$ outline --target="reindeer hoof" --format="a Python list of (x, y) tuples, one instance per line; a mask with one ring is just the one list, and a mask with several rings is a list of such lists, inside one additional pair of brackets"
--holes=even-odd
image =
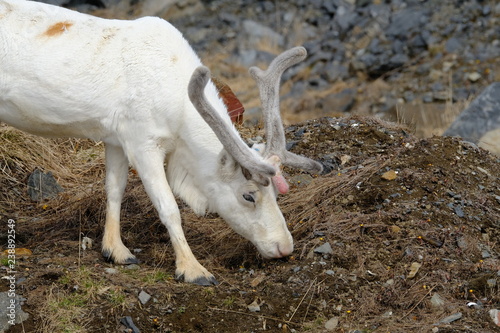
[(139, 260), (134, 256), (130, 256), (122, 260), (116, 260), (114, 259), (111, 251), (107, 250), (103, 250), (102, 253), (103, 256), (106, 261), (112, 263), (125, 265), (134, 264), (139, 264)]
[(127, 265), (132, 264), (139, 264), (140, 262), (135, 256), (134, 257), (130, 257), (124, 260), (126, 261), (120, 263), (118, 264), (123, 264)]
[(203, 286), (208, 286), (217, 285), (220, 283), (215, 279), (216, 278), (212, 276), (208, 278), (204, 277), (199, 278), (191, 282), (191, 283)]
[(112, 256), (111, 255), (111, 251), (107, 250), (103, 250), (102, 252), (102, 256), (103, 256), (106, 262), (113, 262)]
[(203, 276), (197, 278), (191, 281), (186, 281), (184, 274), (178, 276), (175, 276), (176, 280), (190, 283), (203, 286), (207, 286), (218, 285), (219, 283), (215, 278), (214, 276), (207, 277)]

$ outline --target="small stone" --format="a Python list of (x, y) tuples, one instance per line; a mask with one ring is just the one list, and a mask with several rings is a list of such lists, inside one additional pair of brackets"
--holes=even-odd
[(141, 290), (138, 297), (141, 303), (144, 305), (150, 300), (151, 297), (152, 296), (145, 292), (146, 291)]
[(457, 216), (461, 218), (463, 218), (465, 215), (462, 209), (459, 205), (458, 205), (454, 207), (454, 211)]
[(135, 325), (133, 322), (132, 318), (130, 316), (126, 316), (126, 317), (120, 319), (120, 323), (122, 324), (128, 329), (127, 332), (136, 333), (140, 333), (140, 331)]
[(488, 176), (491, 177), (491, 173), (487, 170), (478, 166), (477, 169)]
[(450, 70), (455, 64), (454, 62), (444, 61), (443, 64), (443, 72), (449, 72)]
[(450, 190), (446, 191), (446, 194), (451, 197), (452, 197), (452, 198), (456, 196), (456, 195), (457, 194), (452, 191), (448, 191)]
[(329, 82), (334, 82), (338, 79), (343, 79), (347, 77), (348, 77), (348, 69), (337, 61), (332, 61), (334, 62), (331, 62), (326, 65), (324, 70), (326, 74), (327, 78)]
[(454, 53), (461, 50), (463, 46), (461, 42), (458, 38), (452, 37), (445, 43), (445, 48), (446, 52), (450, 53)]
[(394, 279), (390, 279), (386, 281), (383, 285), (383, 286), (387, 288), (388, 287), (392, 286), (394, 283)]
[(397, 174), (394, 170), (390, 170), (386, 172), (381, 176), (381, 177), (386, 180), (390, 180), (389, 181), (393, 180), (397, 178)]
[(413, 262), (411, 265), (410, 269), (410, 273), (408, 274), (408, 278), (410, 279), (414, 277), (416, 277), (415, 276), (421, 267), (423, 265), (417, 262)]
[(480, 74), (477, 72), (472, 72), (474, 73), (470, 73), (467, 75), (467, 79), (472, 82), (476, 82), (477, 81), (481, 78), (481, 74)]
[(256, 298), (251, 304), (247, 305), (248, 310), (251, 312), (260, 312), (260, 306), (264, 303), (260, 301), (259, 298)]
[(500, 310), (496, 309), (491, 309), (489, 312), (491, 318), (496, 325), (500, 327)]
[(383, 318), (390, 318), (393, 314), (393, 312), (392, 311), (388, 311), (383, 314), (382, 315)]
[(265, 280), (266, 276), (263, 274), (260, 275), (256, 277), (250, 282), (250, 286), (254, 288), (259, 285), (259, 284)]
[(481, 252), (483, 260), (484, 259), (486, 259), (491, 257), (491, 255), (488, 250), (482, 250)]
[(403, 95), (404, 101), (408, 103), (413, 101), (415, 98), (415, 94), (411, 91), (405, 91)]
[(464, 237), (461, 237), (457, 239), (457, 245), (460, 249), (464, 251), (465, 250), (469, 247), (468, 246), (467, 242)]
[(329, 242), (328, 242), (314, 249), (315, 254), (316, 253), (323, 254), (333, 254), (333, 250)]
[(140, 268), (140, 266), (136, 264), (131, 264), (124, 267), (124, 268), (128, 270), (136, 270)]
[(336, 273), (332, 270), (327, 270), (326, 269), (325, 274), (327, 274), (331, 276), (332, 276)]
[[(14, 255), (19, 257), (30, 256), (32, 255), (32, 251), (28, 249), (24, 248), (14, 248)], [(12, 249), (7, 249), (2, 252), (3, 255), (7, 256), (11, 254), (12, 254)]]
[(397, 233), (401, 232), (401, 228), (399, 226), (393, 225), (390, 227), (391, 231), (391, 232), (396, 233)]
[(446, 101), (450, 99), (449, 93), (445, 91), (440, 91), (438, 92), (434, 92), (433, 95), (433, 99), (437, 101)]
[(246, 42), (250, 50), (252, 47), (256, 47), (255, 44), (263, 40), (267, 40), (272, 45), (276, 45), (280, 46), (284, 44), (284, 37), (272, 29), (258, 22), (251, 20), (244, 20), (242, 25), (243, 27), (243, 33), (245, 34)]
[(424, 103), (432, 103), (434, 99), (433, 93), (432, 92), (428, 92), (424, 94), (422, 99)]
[(332, 317), (332, 318), (328, 320), (325, 324), (325, 329), (329, 331), (333, 331), (338, 325), (339, 321), (339, 317)]
[(439, 323), (442, 324), (449, 324), (453, 322), (462, 318), (462, 313), (460, 312), (453, 314), (442, 319)]
[(341, 165), (343, 165), (347, 163), (351, 160), (351, 156), (349, 155), (342, 155), (340, 159), (341, 159)]
[(109, 274), (114, 274), (118, 273), (118, 270), (114, 268), (105, 268), (104, 271)]
[(442, 308), (444, 306), (445, 302), (443, 298), (437, 293), (433, 293), (435, 294), (431, 297), (431, 301), (430, 301), (433, 308), (438, 309)]

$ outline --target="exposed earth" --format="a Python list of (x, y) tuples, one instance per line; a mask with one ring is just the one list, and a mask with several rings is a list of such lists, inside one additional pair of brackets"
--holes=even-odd
[[(331, 171), (322, 175), (307, 175), (285, 170), (292, 186), (289, 194), (278, 199), (295, 240), (294, 256), (281, 260), (262, 260), (253, 246), (233, 232), (217, 216), (197, 217), (181, 203), (184, 226), (189, 243), (202, 264), (214, 274), (221, 284), (214, 287), (200, 287), (173, 280), (174, 256), (166, 230), (160, 223), (137, 177), (131, 169), (123, 210), (123, 234), (125, 243), (134, 250), (141, 261), (139, 266), (116, 266), (105, 262), (100, 253), (105, 197), (103, 190), (103, 147), (88, 141), (65, 140), (53, 141), (25, 135), (8, 127), (0, 127), (1, 187), (11, 189), (0, 193), (0, 216), (3, 226), (9, 218), (16, 221), (17, 247), (31, 250), (33, 255), (17, 257), (17, 293), (25, 299), (22, 307), (30, 316), (22, 325), (15, 325), (7, 332), (128, 332), (120, 320), (129, 315), (140, 332), (306, 332), (334, 331), (341, 332), (498, 332), (488, 311), (500, 307), (500, 262), (498, 249), (500, 209), (499, 159), (488, 152), (454, 138), (417, 139), (405, 129), (393, 124), (359, 118), (325, 118), (287, 128), (290, 150), (322, 161)], [(54, 172), (64, 190), (57, 198), (40, 203), (31, 202), (26, 194), (25, 178), (34, 165)], [(92, 249), (82, 250), (83, 236), (95, 240)], [(152, 297), (143, 305), (139, 298), (142, 290)], [(451, 314), (460, 317), (450, 323), (441, 322)], [(247, 137), (255, 137), (259, 132), (243, 130)]]

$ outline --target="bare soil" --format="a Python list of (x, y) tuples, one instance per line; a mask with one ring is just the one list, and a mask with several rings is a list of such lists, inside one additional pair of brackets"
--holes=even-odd
[[(25, 298), (23, 308), (31, 317), (21, 325), (15, 325), (7, 332), (128, 332), (119, 319), (129, 315), (141, 332), (323, 332), (327, 321), (334, 317), (339, 320), (333, 332), (499, 332), (487, 312), (500, 306), (500, 268), (499, 249), (500, 227), (500, 158), (458, 139), (438, 137), (419, 139), (398, 125), (365, 118), (321, 118), (287, 128), (287, 135), (293, 151), (322, 161), (330, 172), (320, 175), (309, 175), (285, 169), (291, 185), (291, 193), (278, 199), (295, 240), (294, 256), (281, 260), (262, 260), (251, 244), (237, 235), (217, 216), (196, 217), (188, 207), (179, 202), (189, 244), (200, 261), (221, 283), (216, 287), (203, 287), (174, 281), (174, 256), (166, 229), (162, 226), (136, 174), (131, 170), (122, 212), (124, 244), (137, 251), (140, 267), (122, 267), (105, 262), (100, 253), (105, 208), (103, 146), (84, 140), (50, 140), (29, 136), (5, 126), (0, 127), (0, 213), (2, 246), (5, 242), (6, 219), (16, 220), (17, 247), (30, 249), (34, 254), (17, 259), (18, 294)], [(40, 203), (31, 202), (26, 192), (26, 179), (35, 167), (52, 172), (65, 190), (57, 198)], [(327, 242), (332, 246), (333, 254), (318, 254), (313, 250)], [(94, 246), (86, 251), (81, 248), (82, 237), (94, 239)], [(461, 318), (448, 324), (441, 322), (446, 316), (461, 313)], [(137, 298), (142, 290), (153, 297), (144, 305)], [(241, 130), (247, 137), (259, 134), (257, 129)], [(260, 305), (260, 312), (251, 312), (248, 307), (251, 303)], [(442, 298), (442, 305), (432, 305), (431, 298)], [(107, 273), (105, 268), (116, 268), (116, 273)]]

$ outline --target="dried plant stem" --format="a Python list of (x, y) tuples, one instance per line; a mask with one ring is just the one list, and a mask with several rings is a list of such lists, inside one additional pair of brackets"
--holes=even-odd
[[(257, 314), (249, 313), (241, 311), (226, 309), (217, 308), (213, 307), (209, 307), (210, 310), (231, 313), (240, 314), (254, 317), (267, 319), (275, 321), (282, 322), (283, 320), (279, 318)], [(293, 322), (289, 320), (285, 323), (294, 325), (303, 326), (299, 323)]]
[(310, 290), (316, 282), (317, 280), (317, 276), (311, 283), (308, 288), (306, 292), (302, 298), (298, 305), (295, 309), (289, 320), (286, 321), (286, 323), (291, 323), (291, 321), (296, 313), (298, 309), (299, 309), (305, 298), (308, 294)]
[(407, 317), (418, 305), (422, 303), (422, 302), (435, 288), (435, 286), (431, 287), (428, 292), (412, 307), (407, 313), (403, 315), (400, 319), (401, 320)]

